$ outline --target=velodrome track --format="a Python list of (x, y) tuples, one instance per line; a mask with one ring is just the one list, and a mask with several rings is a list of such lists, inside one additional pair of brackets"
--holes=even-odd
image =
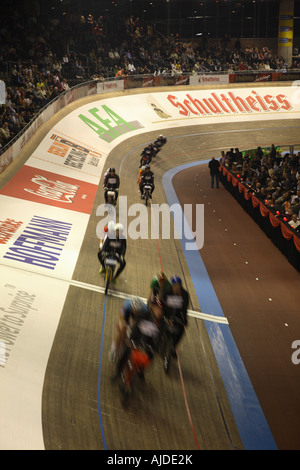
[[(187, 165), (173, 180), (179, 202), (205, 203), (205, 240), (200, 259), (187, 253), (178, 239), (128, 240), (127, 265), (118, 285), (105, 299), (103, 292), (103, 282), (98, 274), (96, 226), (99, 220), (95, 211), (103, 201), (102, 179), (96, 193), (77, 261), (71, 279), (61, 273), (55, 277), (44, 276), (48, 302), (56, 309), (56, 289), (67, 291), (52, 339), (42, 337), (37, 349), (33, 350), (34, 364), (46, 341), (52, 345), (42, 386), (41, 408), (42, 440), (39, 435), (39, 416), (32, 422), (27, 420), (27, 432), (17, 424), (25, 422), (26, 416), (19, 415), (6, 403), (7, 432), (1, 434), (0, 448), (93, 449), (124, 450), (137, 449), (186, 450), (264, 448), (299, 448), (299, 407), (297, 395), (299, 388), (299, 370), (291, 361), (291, 344), (300, 335), (298, 274), (272, 245), (224, 189), (210, 190), (207, 160), (212, 153), (219, 157), (220, 150), (232, 147), (247, 148), (259, 145), (298, 143), (299, 121), (286, 119), (281, 121), (240, 122), (189, 126), (163, 130), (169, 141), (152, 165), (156, 179), (156, 188), (153, 203), (173, 202), (172, 184), (168, 178), (168, 170)], [(140, 384), (129, 407), (125, 410), (121, 406), (117, 388), (111, 381), (111, 367), (107, 355), (114, 331), (115, 321), (124, 297), (134, 294), (147, 298), (151, 277), (162, 268), (167, 274), (180, 273), (191, 298), (191, 310), (216, 315), (205, 321), (201, 315), (191, 313), (189, 325), (169, 375), (165, 376), (160, 363), (155, 361), (147, 373), (145, 385)], [(157, 132), (144, 132), (127, 139), (112, 149), (105, 162), (105, 168), (114, 165), (121, 178), (120, 194), (128, 196), (128, 206), (139, 201), (136, 184), (138, 162), (141, 149), (157, 136)], [(41, 129), (24, 152), (23, 159), (6, 172), (5, 177), (8, 181), (55, 122), (49, 122), (46, 130)], [(15, 384), (31, 382), (34, 372), (31, 364), (20, 372), (17, 364), (13, 364), (21, 378)], [(31, 270), (21, 273), (26, 287), (17, 287), (29, 291), (39, 274)], [(14, 266), (12, 275), (2, 265), (2, 271), (7, 273), (6, 284), (12, 285), (22, 270)], [(204, 165), (189, 166), (202, 160)], [(2, 383), (1, 396), (6, 396)], [(30, 342), (30, 330), (26, 334)]]

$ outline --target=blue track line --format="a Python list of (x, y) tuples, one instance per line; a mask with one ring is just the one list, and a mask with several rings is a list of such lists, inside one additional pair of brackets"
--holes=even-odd
[(103, 311), (103, 315), (102, 330), (101, 334), (100, 355), (99, 361), (98, 376), (98, 410), (99, 420), (104, 450), (107, 450), (107, 447), (105, 439), (103, 425), (101, 409), (100, 393), (101, 377), (102, 355), (103, 357), (103, 344), (104, 332), (105, 318), (106, 308), (107, 298), (107, 294), (105, 294), (104, 304)]
[[(206, 326), (232, 410), (245, 450), (278, 450), (246, 370), (228, 325), (205, 321)], [(187, 237), (181, 239), (181, 243), (201, 310), (216, 315), (224, 316), (224, 314), (200, 254), (198, 250), (188, 251), (185, 247), (186, 242), (192, 238), (191, 234), (186, 233)], [(180, 204), (172, 184), (172, 180), (176, 173), (191, 167), (207, 164), (209, 159), (196, 162), (188, 163), (172, 169), (165, 173), (162, 178), (162, 182), (169, 205)], [(176, 225), (176, 217), (173, 221)]]

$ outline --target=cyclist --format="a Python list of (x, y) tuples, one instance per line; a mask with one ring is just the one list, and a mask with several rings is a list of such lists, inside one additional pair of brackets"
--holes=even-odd
[(162, 135), (158, 135), (160, 136), (155, 140), (154, 145), (157, 149), (160, 149), (167, 141), (166, 137), (161, 134)]
[(155, 151), (152, 144), (149, 144), (148, 146), (144, 148), (143, 152), (141, 154), (140, 164), (140, 168), (146, 164), (150, 164), (153, 157), (154, 155), (155, 157)]
[(105, 188), (105, 200), (106, 204), (108, 198), (107, 193), (109, 190), (115, 192), (115, 202), (117, 201), (118, 195), (118, 189), (120, 184), (120, 180), (118, 175), (116, 174), (115, 169), (116, 168), (110, 168), (108, 173), (105, 178), (104, 184)]
[(187, 311), (189, 303), (189, 296), (187, 291), (183, 287), (181, 278), (177, 275), (173, 275), (171, 278), (171, 284), (172, 288), (170, 292), (167, 292), (164, 298), (165, 308), (165, 313), (170, 323), (171, 327), (171, 333), (173, 340), (173, 357), (175, 354), (175, 349), (184, 332), (184, 330), (187, 325)]
[(139, 192), (141, 191), (140, 187), (141, 181), (142, 176), (145, 169), (145, 166), (142, 166), (139, 170), (137, 183), (139, 186)]
[(116, 377), (120, 376), (123, 366), (128, 359), (133, 349), (134, 349), (138, 360), (141, 359), (141, 363), (139, 360), (139, 368), (138, 372), (140, 377), (143, 378), (143, 371), (150, 363), (154, 356), (154, 353), (157, 348), (159, 337), (159, 320), (161, 309), (159, 308), (146, 309), (137, 316), (128, 341), (128, 345), (125, 349), (117, 364), (117, 372)]
[(115, 336), (111, 346), (109, 356), (114, 363), (116, 356), (120, 356), (120, 353), (125, 346), (126, 342), (130, 336), (132, 328), (135, 323), (136, 319), (139, 314), (143, 314), (147, 309), (146, 305), (143, 303), (139, 297), (136, 296), (132, 298), (125, 300), (122, 306), (120, 314), (117, 321), (116, 330)]
[(161, 272), (154, 276), (150, 284), (150, 293), (149, 293), (147, 305), (149, 305), (155, 301), (157, 298), (160, 302), (164, 302), (163, 301), (166, 296), (168, 292), (171, 292), (172, 288), (170, 281), (167, 278), (164, 272)]
[(140, 187), (142, 200), (144, 197), (143, 193), (144, 191), (144, 186), (146, 185), (151, 185), (150, 198), (152, 198), (152, 194), (155, 188), (154, 181), (154, 175), (150, 168), (150, 166), (148, 163), (146, 166), (145, 164), (145, 169), (142, 175), (141, 180)]
[(119, 267), (112, 281), (116, 285), (117, 279), (126, 266), (125, 257), (127, 246), (126, 239), (123, 235), (123, 228), (122, 224), (118, 223), (115, 226), (115, 237), (108, 237), (106, 238), (102, 248), (101, 255), (99, 259), (102, 266), (101, 273), (105, 271), (105, 257), (107, 253), (115, 253), (118, 257)]

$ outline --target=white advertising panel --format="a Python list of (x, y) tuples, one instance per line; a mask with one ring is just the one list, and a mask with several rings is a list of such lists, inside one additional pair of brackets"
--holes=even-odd
[(97, 100), (87, 104), (72, 112), (57, 125), (55, 131), (77, 139), (95, 149), (100, 148), (99, 152), (108, 153), (116, 145), (128, 138), (138, 133), (189, 125), (195, 125), (232, 122), (238, 121), (254, 121), (267, 119), (298, 118), (300, 113), (299, 87), (248, 87), (244, 88), (205, 90), (177, 90), (155, 93), (148, 93)]
[(0, 266), (0, 296), (1, 300), (0, 317), (0, 414), (1, 418), (0, 435), (0, 450), (40, 450), (44, 449), (41, 418), (43, 382), (48, 359), (67, 292), (68, 284), (57, 280), (10, 268)]
[(38, 274), (71, 280), (87, 225), (89, 216), (80, 212), (62, 209), (55, 206), (40, 204), (7, 196), (0, 195), (1, 218), (0, 223), (0, 266), (10, 266), (16, 269), (23, 270)]
[(56, 132), (51, 130), (36, 149), (26, 163), (27, 165), (46, 170), (73, 178), (92, 183), (97, 185), (99, 181), (107, 154), (104, 153), (98, 148), (91, 147), (87, 141), (81, 141), (76, 138), (76, 131), (72, 133), (72, 138), (62, 132)]
[(220, 74), (216, 75), (212, 74), (200, 74), (202, 75), (192, 76), (190, 78), (190, 84), (191, 86), (202, 85), (200, 84), (206, 85), (223, 84), (229, 84), (229, 75), (227, 74)]

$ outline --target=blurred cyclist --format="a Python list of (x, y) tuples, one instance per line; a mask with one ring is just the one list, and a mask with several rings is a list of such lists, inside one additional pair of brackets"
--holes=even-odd
[(106, 237), (101, 251), (101, 255), (99, 258), (99, 260), (102, 265), (101, 273), (105, 271), (105, 257), (107, 253), (114, 253), (118, 255), (119, 267), (112, 281), (112, 282), (116, 284), (117, 279), (126, 266), (125, 256), (127, 247), (126, 238), (122, 236), (123, 234), (123, 225), (119, 223), (115, 225), (115, 237)]
[(146, 306), (139, 297), (134, 297), (131, 299), (125, 300), (122, 306), (120, 314), (117, 321), (116, 327), (116, 331), (114, 339), (112, 343), (109, 355), (112, 361), (114, 362), (116, 357), (119, 357), (121, 352), (125, 346), (126, 342), (130, 336), (132, 328), (136, 321), (137, 316), (141, 314), (147, 310)]
[(186, 326), (188, 322), (187, 317), (187, 311), (189, 303), (189, 295), (187, 291), (183, 288), (181, 278), (177, 275), (171, 276), (171, 284), (172, 288), (170, 292), (167, 292), (164, 298), (165, 308), (165, 314), (169, 321), (171, 326), (173, 342), (173, 355), (175, 355), (175, 349), (184, 332)]

